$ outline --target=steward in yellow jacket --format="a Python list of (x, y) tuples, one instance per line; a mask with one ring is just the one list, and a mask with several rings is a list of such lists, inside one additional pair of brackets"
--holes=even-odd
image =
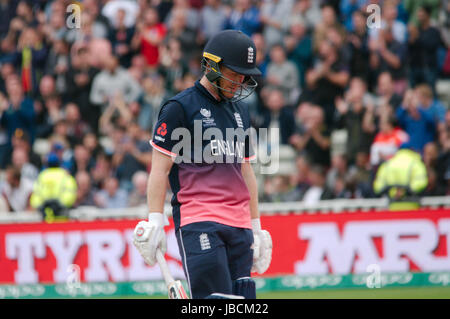
[(50, 154), (48, 158), (48, 168), (44, 169), (39, 175), (33, 187), (33, 192), (30, 199), (30, 203), (32, 207), (39, 210), (45, 216), (45, 221), (49, 222), (67, 220), (67, 209), (73, 206), (76, 200), (77, 194), (77, 185), (75, 179), (64, 169), (59, 166), (59, 158), (54, 154)]
[(387, 194), (390, 200), (390, 210), (406, 210), (419, 208), (419, 194), (424, 191), (428, 183), (426, 167), (419, 154), (410, 149), (402, 148), (390, 159), (382, 164), (378, 169), (374, 183), (374, 192), (379, 195), (383, 194)]

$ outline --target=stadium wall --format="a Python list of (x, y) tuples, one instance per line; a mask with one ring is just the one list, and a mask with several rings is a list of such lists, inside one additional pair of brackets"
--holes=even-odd
[[(304, 214), (274, 214), (262, 216), (262, 224), (273, 235), (273, 261), (264, 276), (257, 276), (258, 291), (357, 287), (396, 285), (450, 285), (450, 209), (444, 207), (435, 209), (425, 208), (415, 211), (393, 212), (384, 210), (362, 211), (343, 211), (333, 214), (324, 213)], [(132, 232), (138, 219), (111, 219), (109, 220), (73, 221), (62, 223), (16, 223), (0, 225), (0, 297), (31, 297), (43, 294), (47, 296), (135, 295), (152, 295), (165, 294), (165, 289), (158, 265), (150, 267), (145, 264), (132, 244)], [(166, 228), (168, 240), (167, 260), (174, 277), (184, 279), (172, 223)]]

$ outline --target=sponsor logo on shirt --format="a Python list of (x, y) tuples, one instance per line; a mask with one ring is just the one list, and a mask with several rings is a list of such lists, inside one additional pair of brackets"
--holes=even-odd
[(167, 133), (167, 127), (166, 123), (162, 123), (158, 128), (157, 130), (157, 134), (163, 136), (165, 136)]

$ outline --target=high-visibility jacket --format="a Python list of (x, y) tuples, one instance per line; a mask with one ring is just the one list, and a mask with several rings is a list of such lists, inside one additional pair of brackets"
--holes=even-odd
[[(377, 172), (373, 187), (376, 194), (387, 193), (392, 202), (391, 208), (406, 209), (418, 207), (417, 200), (414, 200), (414, 196), (418, 194), (424, 190), (428, 183), (426, 167), (421, 158), (420, 154), (408, 149), (400, 149), (392, 158), (382, 164), (379, 168)], [(408, 205), (408, 202), (415, 205)]]
[(65, 207), (70, 208), (75, 203), (77, 195), (77, 187), (76, 180), (63, 168), (56, 167), (54, 168), (47, 168), (40, 173), (33, 187), (33, 192), (30, 201), (32, 208), (38, 208), (48, 200), (57, 200)]

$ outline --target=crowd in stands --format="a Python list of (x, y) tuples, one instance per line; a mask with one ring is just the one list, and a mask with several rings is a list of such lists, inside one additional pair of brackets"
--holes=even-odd
[[(146, 203), (146, 180), (151, 167), (151, 147), (149, 143), (161, 104), (171, 96), (191, 86), (202, 75), (201, 62), (202, 48), (211, 36), (223, 29), (239, 29), (255, 41), (257, 65), (263, 73), (256, 92), (244, 101), (248, 104), (254, 129), (279, 127), (281, 143), (295, 150), (295, 172), (266, 176), (260, 194), (260, 201), (302, 201), (313, 203), (320, 199), (375, 197), (372, 186), (378, 166), (393, 156), (400, 147), (408, 147), (420, 153), (427, 168), (428, 183), (424, 196), (450, 195), (450, 103), (438, 95), (438, 82), (450, 78), (450, 0), (175, 0), (84, 0), (77, 2), (62, 0), (0, 0), (0, 199), (0, 210), (19, 211), (32, 209), (29, 199), (40, 172), (48, 167), (49, 156), (73, 176), (77, 185), (77, 195), (73, 207), (86, 205), (107, 208), (133, 207)], [(345, 132), (344, 149), (334, 149), (332, 141), (336, 132)], [(372, 4), (378, 5), (380, 17), (367, 7)], [(82, 10), (67, 9), (73, 3)]]

